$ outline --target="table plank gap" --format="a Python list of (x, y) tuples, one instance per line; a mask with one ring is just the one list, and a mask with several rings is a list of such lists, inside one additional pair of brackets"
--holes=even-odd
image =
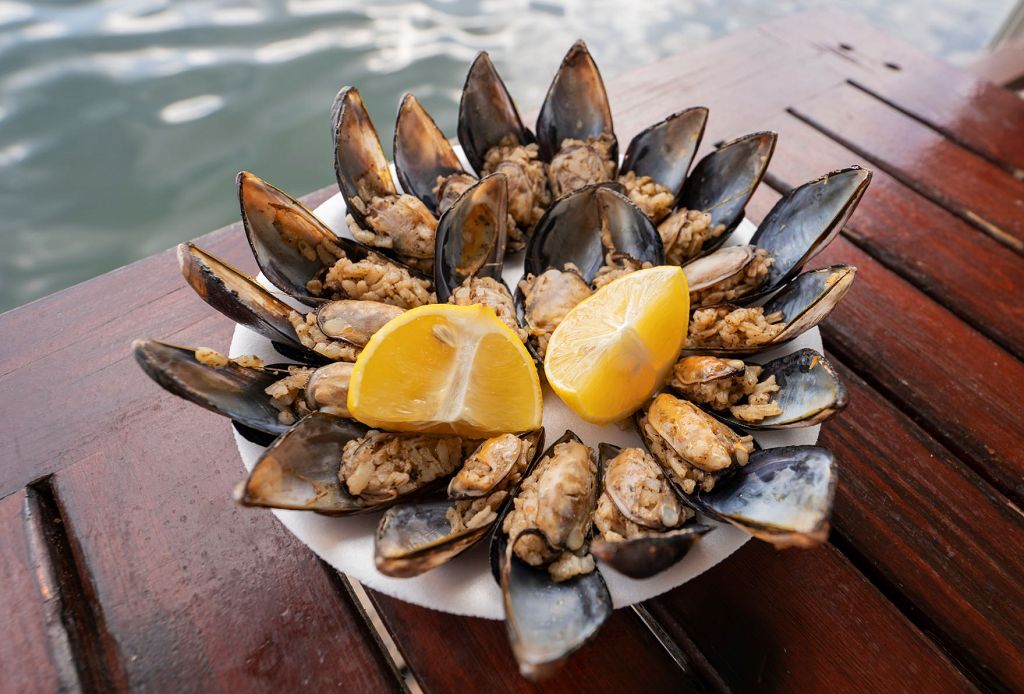
[(685, 668), (696, 672), (703, 681), (709, 691), (725, 694), (732, 692), (725, 680), (700, 650), (692, 639), (662, 606), (653, 600), (636, 604), (631, 607), (652, 631), (656, 630), (662, 634), (659, 638), (664, 644), (669, 643), (679, 654), (677, 661), (685, 663)]
[(971, 151), (986, 152), (989, 160), (1001, 162), (1004, 169), (1020, 178), (1020, 171), (1024, 170), (1024, 139), (1020, 135), (1020, 123), (1024, 117), (1024, 102), (1010, 92), (887, 34), (860, 17), (836, 9), (825, 9), (802, 13), (797, 21), (779, 20), (763, 25), (763, 31), (784, 42), (814, 47), (818, 52), (817, 69), (832, 69), (861, 84), (935, 130), (959, 142), (970, 143)]
[[(844, 231), (844, 236), (883, 265), (906, 279), (967, 323), (1019, 358), (1024, 358), (1024, 305), (1017, 298), (1024, 295), (1024, 256), (1006, 252), (1005, 246), (986, 235), (979, 234), (962, 220), (881, 170), (876, 169), (870, 186), (855, 215)], [(783, 193), (827, 171), (856, 163), (865, 164), (860, 157), (788, 113), (767, 120), (767, 126), (779, 133), (779, 143), (764, 182)]]
[(868, 85), (855, 78), (851, 77), (846, 80), (849, 85), (861, 91), (945, 138), (965, 150), (1001, 169), (1014, 178), (1020, 180), (1024, 180), (1024, 170), (1005, 161), (992, 154), (988, 149), (979, 146), (971, 138), (962, 136), (960, 132), (939, 125), (923, 117), (910, 108), (906, 107), (879, 90)]
[(102, 607), (97, 600), (88, 569), (77, 550), (74, 529), (58, 498), (50, 475), (31, 484), (27, 489), (24, 518), (37, 571), (46, 577), (47, 589), (56, 592), (55, 598), (60, 607), (60, 619), (63, 633), (57, 636), (57, 648), (66, 649), (74, 662), (78, 684), (86, 691), (104, 691), (123, 690), (126, 684), (121, 655), (107, 628)]
[[(830, 119), (840, 117), (835, 114), (816, 111), (816, 105), (808, 102), (786, 108), (786, 112), (834, 140), (864, 159), (873, 168), (880, 169), (929, 200), (941, 206), (979, 231), (993, 238), (1018, 253), (1024, 253), (1024, 209), (1021, 205), (1022, 198), (1009, 191), (982, 180), (966, 182), (974, 185), (964, 186), (967, 190), (959, 192), (954, 188), (965, 183), (964, 178), (951, 173), (965, 174), (952, 168), (945, 172), (925, 174), (922, 169), (905, 169), (903, 163), (886, 157), (880, 152), (891, 151), (884, 142), (878, 143), (879, 149), (867, 149), (868, 143), (857, 139), (858, 135), (867, 137), (867, 133), (854, 133), (841, 127), (856, 121), (850, 116), (842, 125)], [(985, 186), (1000, 192), (990, 206), (976, 204), (986, 195)], [(873, 137), (886, 125), (876, 124), (874, 117), (857, 114), (857, 118), (871, 123)], [(1008, 180), (1024, 188), (1024, 183), (1000, 172)]]

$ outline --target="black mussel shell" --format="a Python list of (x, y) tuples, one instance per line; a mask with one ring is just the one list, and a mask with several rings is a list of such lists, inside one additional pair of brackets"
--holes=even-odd
[(870, 182), (872, 172), (857, 165), (825, 175), (791, 190), (775, 204), (753, 236), (750, 243), (767, 251), (774, 260), (765, 283), (757, 293), (744, 298), (745, 302), (770, 293), (797, 274), (808, 260), (827, 246), (838, 234), (859, 203)]
[(704, 107), (692, 107), (671, 115), (646, 129), (633, 138), (626, 150), (620, 173), (632, 171), (638, 176), (649, 176), (656, 182), (664, 186), (678, 196), (686, 178), (687, 173), (702, 139), (708, 115), (708, 109)]
[(350, 239), (338, 236), (297, 200), (251, 173), (243, 171), (238, 174), (236, 180), (242, 220), (247, 238), (258, 265), (268, 280), (281, 290), (310, 305), (316, 305), (320, 300), (309, 293), (306, 283), (326, 267), (325, 262), (316, 251), (319, 246), (326, 243), (340, 247), (350, 259), (356, 262), (365, 258), (369, 252), (367, 248)]
[(225, 416), (251, 429), (276, 436), (289, 428), (278, 420), (279, 410), (271, 404), (271, 398), (263, 391), (270, 385), (288, 375), (287, 371), (241, 366), (231, 362), (222, 367), (209, 366), (197, 360), (193, 348), (180, 347), (154, 340), (136, 340), (132, 346), (133, 354), (140, 367), (155, 381), (166, 390), (218, 414)]
[(370, 504), (349, 494), (338, 478), (343, 447), (349, 441), (363, 436), (367, 431), (366, 426), (352, 420), (314, 411), (302, 419), (274, 442), (257, 461), (248, 478), (236, 491), (236, 500), (242, 505), (313, 511), (330, 515), (348, 515), (385, 507)]
[(837, 478), (836, 461), (830, 450), (817, 446), (788, 446), (757, 451), (751, 455), (748, 463), (727, 479), (721, 481), (709, 492), (701, 492), (690, 498), (695, 507), (710, 517), (730, 523), (779, 548), (794, 547), (811, 547), (824, 542), (827, 538)]
[(218, 258), (190, 243), (179, 245), (177, 249), (180, 269), (187, 282), (205, 302), (235, 322), (248, 328), (277, 343), (282, 343), (300, 351), (304, 351), (288, 318), (293, 309), (270, 293), (251, 278)]
[(699, 161), (687, 179), (679, 196), (677, 207), (710, 213), (712, 226), (723, 225), (726, 229), (720, 236), (705, 243), (701, 253), (708, 253), (720, 246), (743, 219), (746, 205), (761, 181), (771, 159), (778, 136), (772, 132), (761, 132), (744, 136), (722, 145)]
[(467, 159), (477, 174), (481, 174), (486, 153), (509, 135), (517, 144), (526, 145), (535, 142), (534, 134), (524, 125), (510, 93), (498, 74), (487, 52), (480, 52), (470, 67), (460, 100), (457, 135)]
[[(375, 563), (378, 570), (389, 576), (409, 577), (421, 574), (445, 563), (483, 539), (492, 528), (492, 524), (452, 534), (446, 513), (457, 501), (449, 499), (399, 505), (391, 508), (381, 518), (375, 538)], [(534, 443), (534, 454), (523, 475), (523, 480), (532, 471), (543, 445), (544, 431), (540, 430), (520, 436)], [(498, 510), (498, 517), (503, 516), (504, 506), (510, 503), (518, 489), (518, 484)]]
[(441, 217), (435, 235), (434, 283), (439, 302), (446, 302), (454, 289), (470, 276), (489, 277), (500, 280), (506, 246), (508, 193), (505, 175), (495, 173), (485, 177), (464, 192)]
[[(694, 523), (689, 523), (673, 529), (659, 532), (653, 531), (641, 537), (611, 543), (597, 536), (592, 542), (591, 549), (594, 557), (628, 577), (640, 579), (650, 577), (677, 563), (702, 536), (711, 530), (710, 526)], [(601, 442), (599, 446), (599, 459), (603, 479), (607, 466), (621, 451), (620, 447)]]
[(404, 191), (419, 198), (436, 215), (438, 201), (433, 191), (439, 179), (457, 173), (465, 172), (451, 144), (417, 99), (410, 93), (405, 93), (399, 109), (393, 143), (396, 170), (399, 181)]
[[(578, 39), (566, 54), (550, 85), (538, 116), (536, 130), (541, 159), (548, 161), (557, 153), (565, 139), (585, 140), (589, 137), (597, 137), (604, 133), (611, 135), (614, 143), (614, 133), (611, 110), (603, 81), (597, 66), (583, 41)], [(613, 161), (618, 162), (617, 146), (613, 144), (610, 153)]]
[(357, 88), (347, 86), (342, 88), (336, 97), (332, 109), (332, 132), (335, 149), (335, 169), (336, 177), (348, 211), (360, 226), (364, 226), (367, 207), (373, 196), (397, 195), (397, 189), (391, 176), (387, 158), (384, 152), (374, 125), (367, 112)]
[(787, 326), (771, 344), (778, 345), (795, 338), (824, 320), (839, 303), (853, 284), (857, 268), (847, 265), (834, 265), (823, 268), (804, 272), (792, 280), (764, 304), (765, 315), (781, 311)]
[(611, 251), (623, 252), (637, 260), (659, 265), (664, 263), (664, 251), (660, 235), (651, 220), (631, 201), (613, 187), (605, 184), (595, 184), (580, 189), (557, 199), (538, 222), (530, 238), (524, 262), (524, 271), (538, 276), (548, 268), (564, 269), (565, 263), (573, 263), (578, 267), (586, 281), (591, 282), (605, 262), (605, 255)]
[[(599, 570), (558, 583), (551, 580), (546, 568), (533, 568), (518, 559), (512, 552), (501, 524), (513, 504), (509, 504), (495, 523), (495, 528), (491, 536), (490, 551), (492, 571), (502, 588), (508, 636), (521, 673), (530, 679), (539, 680), (553, 673), (564, 660), (594, 637), (613, 610), (611, 597)], [(551, 454), (555, 446), (569, 440), (581, 441), (573, 432), (567, 431), (536, 459), (535, 464)]]

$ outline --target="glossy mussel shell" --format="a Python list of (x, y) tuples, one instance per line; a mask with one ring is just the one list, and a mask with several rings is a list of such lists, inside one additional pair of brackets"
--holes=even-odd
[[(507, 631), (512, 649), (523, 675), (535, 680), (551, 675), (565, 659), (592, 639), (612, 612), (612, 601), (606, 585), (598, 570), (558, 583), (551, 580), (546, 567), (534, 568), (521, 561), (511, 551), (506, 534), (501, 530), (504, 518), (513, 505), (509, 504), (496, 522), (490, 548), (492, 570), (502, 589)], [(551, 454), (557, 444), (570, 440), (581, 441), (573, 432), (567, 431), (542, 454), (535, 464)]]
[(566, 262), (577, 265), (587, 283), (592, 281), (605, 262), (606, 253), (613, 250), (625, 253), (637, 260), (659, 265), (664, 263), (664, 251), (660, 236), (650, 219), (630, 200), (612, 187), (604, 184), (583, 187), (558, 199), (538, 222), (528, 244), (524, 265), (524, 271), (538, 276), (549, 268), (563, 269)]
[(360, 226), (366, 227), (365, 215), (370, 199), (375, 196), (397, 195), (397, 189), (390, 173), (388, 162), (374, 125), (356, 88), (345, 86), (338, 94), (332, 107), (332, 130), (335, 148), (335, 171), (338, 184), (349, 212)]
[[(696, 523), (688, 523), (679, 527), (660, 531), (652, 530), (644, 536), (615, 542), (609, 542), (597, 537), (592, 541), (591, 550), (595, 557), (624, 575), (639, 579), (653, 576), (680, 561), (694, 544), (706, 533), (712, 529), (708, 526)], [(621, 452), (620, 448), (603, 442), (599, 447), (599, 466), (604, 480), (608, 464)]]
[(469, 70), (460, 100), (457, 135), (467, 160), (477, 173), (481, 174), (486, 153), (509, 135), (516, 144), (525, 145), (535, 142), (534, 134), (524, 125), (518, 110), (506, 86), (498, 74), (488, 54), (482, 51), (477, 56)]
[(748, 464), (726, 479), (720, 480), (710, 492), (700, 492), (688, 498), (695, 508), (713, 518), (735, 525), (759, 539), (769, 542), (779, 548), (816, 546), (827, 539), (837, 477), (836, 462), (832, 452), (818, 446), (788, 446), (757, 451), (751, 454)]
[(631, 140), (624, 156), (620, 173), (632, 171), (639, 177), (648, 176), (678, 196), (686, 178), (687, 173), (702, 139), (708, 116), (708, 109), (704, 107), (693, 107), (673, 114), (647, 128)]
[(578, 39), (566, 54), (550, 85), (538, 116), (536, 130), (541, 158), (548, 162), (557, 153), (565, 139), (585, 140), (589, 137), (599, 137), (603, 132), (613, 137), (613, 145), (610, 152), (612, 161), (618, 162), (618, 151), (614, 141), (614, 132), (611, 111), (603, 81), (597, 66), (583, 41)]
[(839, 233), (856, 208), (868, 187), (873, 172), (857, 166), (830, 173), (791, 190), (775, 204), (751, 239), (751, 245), (764, 249), (774, 260), (764, 284), (759, 291), (743, 299), (748, 301), (771, 292), (796, 275), (807, 261), (827, 246)]
[(395, 166), (399, 181), (404, 191), (419, 198), (436, 215), (438, 201), (433, 191), (439, 179), (453, 174), (465, 172), (451, 144), (417, 99), (408, 92), (403, 98), (398, 113), (393, 143)]
[(505, 176), (501, 174), (492, 174), (482, 179), (464, 192), (442, 216), (438, 224), (435, 237), (434, 283), (439, 302), (446, 302), (454, 289), (470, 276), (501, 279), (507, 234), (508, 191)]
[(771, 159), (777, 138), (774, 132), (760, 132), (744, 136), (723, 144), (698, 162), (686, 180), (677, 202), (677, 207), (710, 213), (712, 226), (723, 225), (726, 230), (719, 236), (706, 242), (701, 253), (708, 253), (720, 246), (743, 219), (745, 206), (760, 183)]
[(274, 435), (282, 433), (289, 428), (278, 420), (279, 410), (271, 404), (271, 398), (263, 391), (269, 386), (287, 375), (287, 371), (241, 366), (232, 362), (222, 367), (209, 366), (197, 360), (194, 349), (176, 346), (155, 340), (136, 340), (132, 346), (133, 356), (144, 371), (163, 388), (176, 395), (255, 430)]
[[(458, 500), (449, 499), (399, 505), (391, 508), (382, 516), (375, 538), (375, 563), (378, 570), (389, 576), (409, 577), (421, 574), (447, 562), (484, 538), (494, 524), (452, 533), (451, 526), (446, 514)], [(534, 454), (523, 474), (523, 480), (531, 472), (543, 445), (544, 433), (543, 429), (519, 436), (525, 441), (530, 441), (534, 448)], [(505, 505), (510, 504), (519, 485), (509, 491), (509, 495), (497, 513), (501, 517)]]
[(340, 247), (351, 261), (357, 262), (367, 257), (369, 251), (366, 247), (348, 238), (338, 236), (297, 200), (253, 174), (243, 171), (238, 174), (236, 181), (242, 220), (246, 236), (261, 271), (279, 289), (310, 305), (314, 305), (320, 301), (307, 290), (306, 283), (329, 266), (316, 250), (324, 243)]

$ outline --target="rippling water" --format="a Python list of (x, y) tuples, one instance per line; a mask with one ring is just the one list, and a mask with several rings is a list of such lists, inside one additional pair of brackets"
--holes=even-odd
[(454, 0), (447, 2), (141, 0), (25, 3), (0, 0), (0, 310), (7, 309), (194, 237), (238, 218), (232, 175), (245, 168), (298, 195), (333, 182), (328, 116), (329, 103), (342, 83), (357, 84), (386, 142), (401, 93), (414, 91), (446, 132), (453, 135), (459, 92), (468, 64), (478, 50), (488, 50), (522, 106), (538, 103), (562, 55), (576, 37), (585, 37), (606, 77), (765, 20), (810, 7), (842, 5), (925, 49), (955, 60), (983, 46), (1013, 2), (1009, 0), (869, 0), (853, 1), (793, 0), (768, 4), (755, 0), (651, 0), (632, 2)]

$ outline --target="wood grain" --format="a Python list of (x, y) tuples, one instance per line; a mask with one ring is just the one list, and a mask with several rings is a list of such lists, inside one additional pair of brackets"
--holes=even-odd
[(660, 621), (676, 623), (696, 644), (733, 691), (906, 691), (921, 690), (930, 692), (971, 690), (971, 685), (921, 632), (911, 625), (837, 550), (827, 544), (812, 550), (777, 551), (765, 543), (753, 540), (714, 568), (664, 596), (644, 603)]
[[(1024, 357), (1024, 304), (1019, 299), (1024, 293), (1024, 257), (1008, 252), (1004, 246), (894, 178), (884, 170), (875, 168), (873, 178), (853, 220), (846, 226), (845, 235), (887, 267), (910, 281), (934, 300), (956, 313), (958, 317), (995, 341), (1019, 358)], [(769, 182), (780, 190), (792, 188), (825, 172), (855, 163), (870, 167), (871, 163), (788, 113), (766, 121), (768, 126), (780, 135), (768, 176)]]
[(631, 610), (617, 610), (602, 628), (595, 640), (573, 655), (552, 678), (539, 684), (531, 684), (520, 677), (508, 643), (504, 623), (497, 621), (461, 617), (420, 607), (374, 592), (372, 596), (388, 628), (420, 683), (428, 691), (470, 691), (617, 692), (698, 691), (704, 685), (676, 666), (651, 633)]
[(1008, 689), (1024, 680), (1024, 584), (1024, 515), (851, 371), (839, 364), (838, 372), (850, 391), (850, 406), (844, 414), (823, 427), (820, 443), (832, 449), (842, 463), (834, 515), (834, 533), (841, 535), (849, 546), (911, 604), (930, 633), (941, 634), (943, 643), (952, 647), (986, 683)]
[(881, 168), (930, 199), (963, 218), (982, 231), (1017, 251), (1024, 251), (1024, 182), (1013, 178), (1003, 169), (972, 153), (916, 120), (895, 110), (876, 98), (847, 83), (794, 105), (791, 110), (794, 114), (867, 159), (873, 167)]
[(1024, 177), (1024, 139), (1020, 134), (1020, 124), (1024, 119), (1024, 102), (1008, 91), (916, 48), (909, 43), (887, 35), (861, 18), (836, 10), (823, 10), (801, 14), (798, 22), (782, 20), (764, 26), (763, 30), (785, 44), (813, 45), (817, 51), (817, 69), (832, 69), (876, 94), (897, 108), (915, 117), (944, 135), (1000, 165), (1019, 178)]

